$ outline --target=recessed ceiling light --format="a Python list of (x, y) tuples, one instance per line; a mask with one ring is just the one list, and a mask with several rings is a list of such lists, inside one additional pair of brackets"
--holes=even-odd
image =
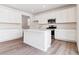
[(32, 13), (34, 10), (35, 9), (32, 9)]
[(44, 8), (46, 8), (46, 5), (41, 6)]

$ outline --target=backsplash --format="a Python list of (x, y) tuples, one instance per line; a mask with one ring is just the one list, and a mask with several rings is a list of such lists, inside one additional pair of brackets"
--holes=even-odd
[[(56, 24), (54, 25), (58, 28), (55, 29), (76, 29), (76, 23), (71, 23), (65, 24), (67, 23), (64, 23), (60, 24)], [(30, 28), (35, 29), (45, 29), (51, 25), (48, 24), (41, 24), (33, 22), (32, 21)]]

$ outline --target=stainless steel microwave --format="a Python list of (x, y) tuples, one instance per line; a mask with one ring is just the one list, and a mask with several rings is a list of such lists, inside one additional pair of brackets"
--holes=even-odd
[(48, 23), (51, 24), (52, 23), (56, 23), (56, 18), (52, 19), (48, 19)]

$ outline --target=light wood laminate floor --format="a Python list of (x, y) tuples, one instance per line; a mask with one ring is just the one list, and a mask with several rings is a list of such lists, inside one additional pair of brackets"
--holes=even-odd
[(15, 40), (9, 41), (0, 43), (0, 55), (78, 55), (76, 43), (68, 42), (58, 40), (54, 40), (52, 43), (52, 45), (48, 50), (47, 52), (44, 52), (40, 50), (30, 46), (26, 44), (24, 44), (22, 39), (17, 39)]

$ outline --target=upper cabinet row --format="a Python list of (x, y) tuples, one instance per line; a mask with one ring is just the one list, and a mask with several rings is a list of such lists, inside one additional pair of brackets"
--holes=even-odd
[(76, 22), (76, 8), (74, 7), (75, 8), (70, 8), (62, 10), (59, 12), (58, 13), (58, 17), (56, 17), (56, 22), (59, 23), (72, 22)]
[(52, 11), (51, 11), (44, 13), (39, 14), (35, 16), (34, 20), (38, 20), (40, 24), (41, 23), (47, 23), (48, 21), (48, 19), (56, 18), (56, 23), (65, 23), (76, 22), (76, 7), (75, 6), (73, 7), (64, 8)]
[(19, 11), (14, 9), (8, 8), (9, 7), (0, 6), (0, 23), (21, 23), (21, 16)]

